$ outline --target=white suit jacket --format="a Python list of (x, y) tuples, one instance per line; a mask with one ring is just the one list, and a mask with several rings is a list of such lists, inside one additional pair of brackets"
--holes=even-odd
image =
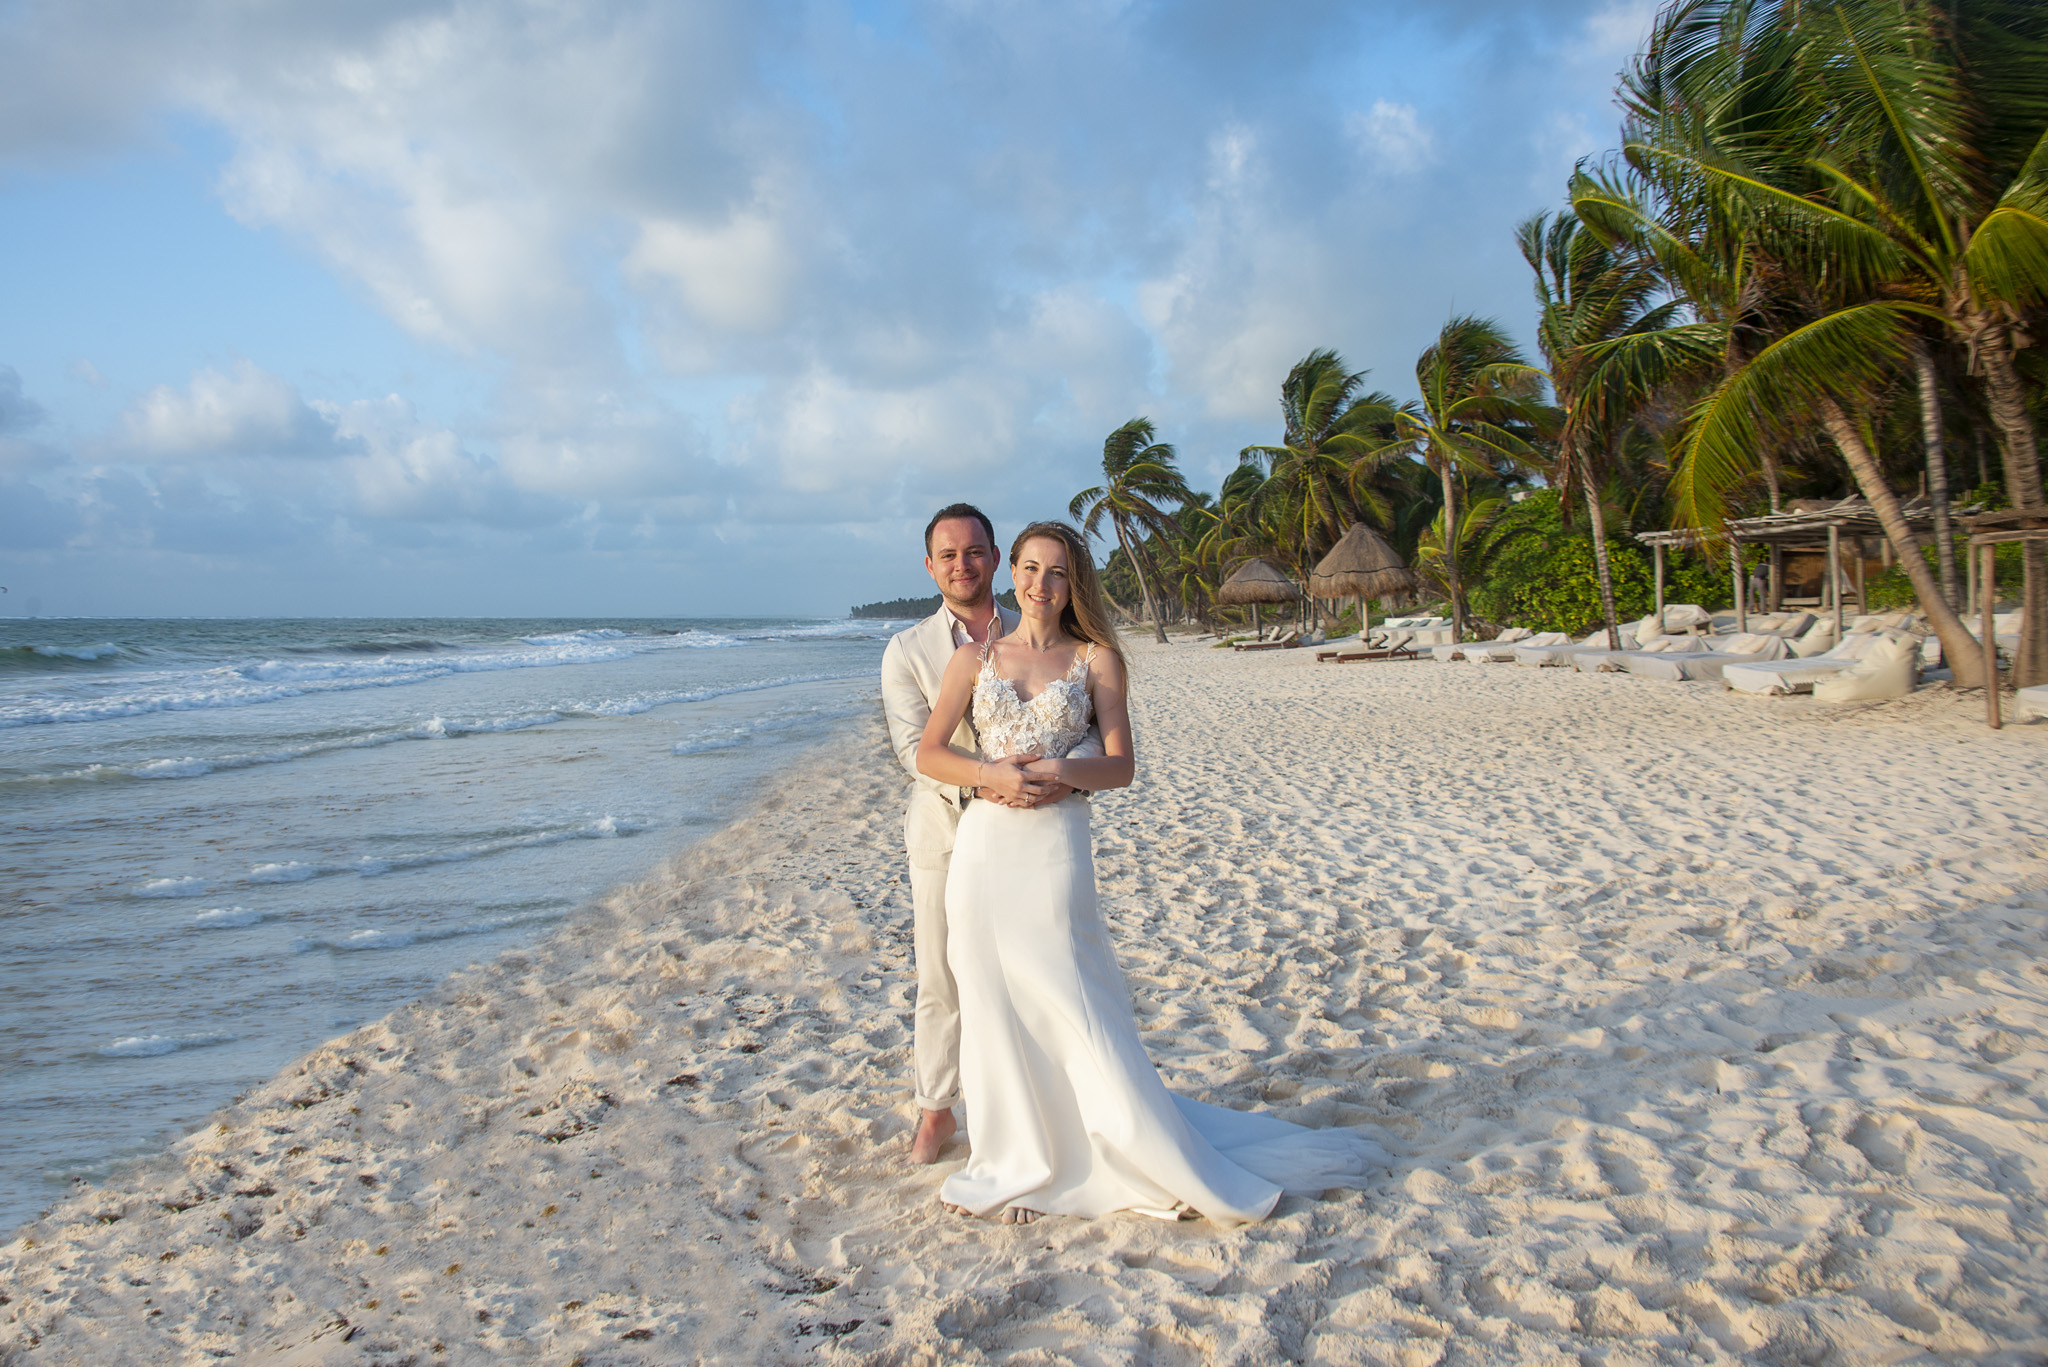
[[(914, 782), (906, 818), (906, 843), (913, 865), (943, 868), (949, 861), (963, 801), (958, 786), (940, 783), (919, 773), (916, 754), (946, 669), (955, 651), (952, 616), (943, 604), (935, 614), (893, 637), (886, 648), (881, 669), (882, 697), (891, 742), (900, 762)], [(969, 721), (963, 720), (950, 742), (970, 754), (980, 750)], [(1101, 756), (1103, 749), (1098, 730), (1094, 726), (1073, 753), (1077, 757)], [(1016, 628), (1020, 614), (997, 603), (999, 634), (1006, 635)]]

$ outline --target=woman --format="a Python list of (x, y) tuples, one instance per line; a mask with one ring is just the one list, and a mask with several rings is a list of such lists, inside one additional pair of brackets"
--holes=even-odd
[[(1079, 534), (1060, 522), (1027, 526), (1010, 549), (1021, 623), (1001, 640), (958, 650), (948, 667), (916, 757), (920, 771), (939, 782), (980, 788), (998, 799), (971, 803), (961, 819), (947, 885), (949, 960), (961, 992), (961, 1080), (972, 1131), (971, 1159), (944, 1183), (940, 1199), (952, 1210), (1024, 1223), (1046, 1213), (1096, 1216), (1127, 1209), (1170, 1219), (1190, 1210), (1227, 1225), (1263, 1219), (1283, 1191), (1351, 1185), (1382, 1152), (1353, 1131), (1309, 1131), (1272, 1117), (1209, 1106), (1168, 1094), (1141, 1045), (1123, 979), (1099, 914), (1085, 801), (1073, 797), (1045, 806), (1028, 806), (1026, 777), (1051, 778), (1086, 792), (1129, 785), (1134, 766), (1123, 654), (1105, 613), (1094, 565)], [(955, 751), (947, 741), (970, 710), (986, 760)], [(1092, 759), (1067, 759), (1092, 719), (1099, 724), (1105, 755)]]

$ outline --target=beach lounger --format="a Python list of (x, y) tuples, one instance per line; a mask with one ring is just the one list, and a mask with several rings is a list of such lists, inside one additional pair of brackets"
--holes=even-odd
[(1755, 633), (1743, 633), (1729, 636), (1704, 638), (1710, 647), (1708, 651), (1646, 653), (1625, 651), (1620, 657), (1621, 666), (1628, 673), (1667, 682), (1711, 680), (1719, 682), (1727, 665), (1783, 659), (1788, 652), (1788, 643), (1780, 636)]
[(1868, 632), (1846, 636), (1837, 646), (1821, 656), (1725, 665), (1722, 674), (1723, 682), (1733, 691), (1758, 695), (1787, 694), (1810, 691), (1814, 685), (1850, 668), (1881, 641), (1892, 638), (1882, 633)]
[(1421, 654), (1411, 646), (1403, 644), (1383, 649), (1337, 653), (1332, 662), (1340, 664), (1421, 659)]
[(1429, 648), (1435, 661), (1447, 663), (1456, 660), (1476, 661), (1489, 659), (1512, 660), (1514, 644), (1530, 640), (1536, 634), (1529, 628), (1507, 628), (1490, 641), (1434, 645)]
[[(1533, 641), (1524, 642), (1515, 647), (1512, 653), (1513, 662), (1522, 667), (1570, 667), (1572, 655), (1581, 651), (1607, 649), (1607, 632), (1603, 626), (1578, 642), (1567, 641), (1540, 645)], [(1624, 625), (1620, 632), (1621, 646), (1626, 649), (1634, 649), (1636, 641), (1632, 625)]]
[(1236, 651), (1253, 651), (1292, 648), (1299, 643), (1302, 633), (1293, 631), (1284, 636), (1270, 641), (1237, 643), (1232, 647)]
[(1405, 617), (1391, 617), (1371, 627), (1364, 636), (1364, 648), (1375, 649), (1388, 647), (1394, 634), (1422, 629), (1449, 627), (1449, 619), (1435, 616), (1409, 616)]
[(1371, 646), (1346, 650), (1317, 652), (1317, 661), (1344, 664), (1402, 659), (1419, 659), (1419, 654), (1412, 644), (1413, 631), (1401, 630), (1384, 637), (1386, 644), (1376, 647)]
[(1581, 650), (1571, 656), (1570, 663), (1578, 672), (1623, 672), (1628, 657), (1658, 654), (1705, 653), (1711, 648), (1706, 644), (1710, 638), (1681, 635), (1665, 635), (1652, 638), (1633, 651)]
[(2030, 717), (2048, 719), (2048, 685), (2036, 685), (2016, 690), (2014, 708), (2015, 716), (2022, 719)]

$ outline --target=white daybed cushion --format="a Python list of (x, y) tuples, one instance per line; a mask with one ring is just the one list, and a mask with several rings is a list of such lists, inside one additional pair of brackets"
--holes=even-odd
[(1452, 628), (1446, 623), (1442, 625), (1418, 628), (1413, 631), (1410, 643), (1418, 649), (1423, 647), (1449, 643)]
[(2015, 699), (2015, 713), (2019, 718), (2035, 717), (2048, 719), (2048, 685), (2036, 685), (2017, 689)]
[(1838, 644), (1832, 619), (1821, 619), (1814, 622), (1811, 627), (1792, 643), (1791, 655), (1796, 658), (1809, 658), (1822, 655)]
[(1815, 684), (1853, 666), (1854, 660), (1815, 658), (1757, 662), (1730, 663), (1723, 667), (1722, 680), (1733, 691), (1754, 694), (1786, 694), (1808, 690)]
[(1735, 635), (1716, 642), (1719, 648), (1708, 652), (1663, 652), (1650, 655), (1630, 654), (1623, 657), (1622, 664), (1630, 674), (1671, 682), (1684, 681), (1720, 680), (1727, 665), (1777, 660), (1784, 657), (1787, 644), (1781, 637), (1753, 634)]
[(1816, 700), (1828, 702), (1864, 701), (1900, 697), (1911, 693), (1917, 682), (1918, 644), (1912, 640), (1884, 637), (1849, 669), (1828, 680), (1817, 682), (1813, 689)]
[(1750, 631), (1775, 635), (1793, 639), (1800, 637), (1813, 627), (1817, 619), (1814, 614), (1802, 611), (1773, 614), (1778, 620), (1760, 624), (1752, 619)]
[(1712, 620), (1711, 614), (1696, 604), (1667, 604), (1663, 610), (1662, 631), (1668, 633), (1688, 630), (1692, 627), (1706, 625)]

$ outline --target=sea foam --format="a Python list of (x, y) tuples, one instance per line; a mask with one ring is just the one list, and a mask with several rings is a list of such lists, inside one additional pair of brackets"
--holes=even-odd
[(94, 1051), (101, 1058), (127, 1058), (161, 1056), (189, 1049), (202, 1048), (233, 1042), (237, 1036), (216, 1033), (184, 1036), (170, 1036), (155, 1034), (123, 1037)]

